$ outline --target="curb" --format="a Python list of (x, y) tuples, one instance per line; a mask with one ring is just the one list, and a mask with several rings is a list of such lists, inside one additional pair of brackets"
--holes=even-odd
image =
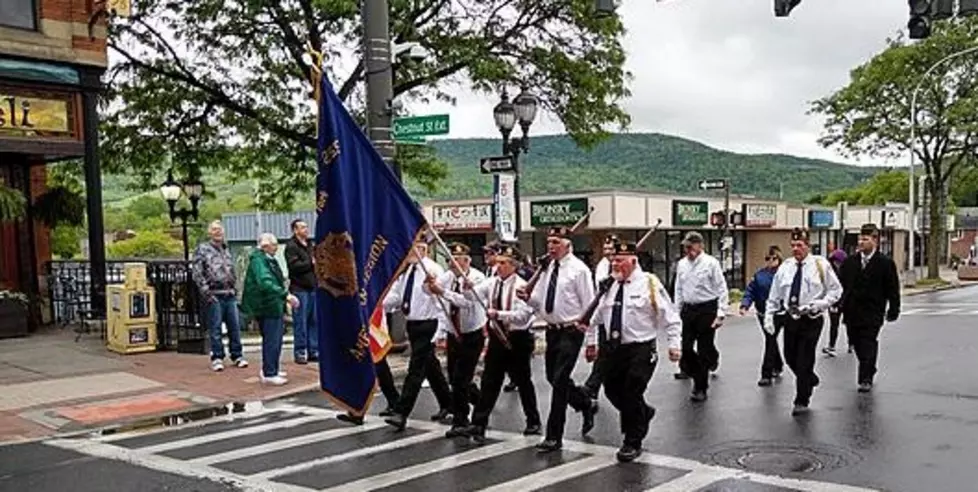
[(963, 288), (975, 285), (978, 285), (978, 282), (970, 282), (968, 283), (963, 283), (956, 285), (950, 285), (936, 286), (902, 294), (902, 297), (910, 297), (930, 293)]

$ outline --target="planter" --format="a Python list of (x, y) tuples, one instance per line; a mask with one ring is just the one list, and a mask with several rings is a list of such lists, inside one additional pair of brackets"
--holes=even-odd
[(5, 338), (25, 336), (28, 334), (28, 311), (26, 306), (21, 302), (14, 300), (0, 300), (0, 338)]

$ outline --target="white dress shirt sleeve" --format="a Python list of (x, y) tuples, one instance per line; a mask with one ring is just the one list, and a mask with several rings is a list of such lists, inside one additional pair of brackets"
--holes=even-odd
[(682, 321), (678, 310), (669, 297), (668, 293), (660, 281), (655, 280), (658, 311), (656, 321), (657, 329), (665, 332), (669, 349), (681, 349)]
[(714, 291), (718, 293), (718, 307), (717, 318), (723, 318), (726, 316), (726, 312), (729, 306), (729, 292), (722, 266), (720, 265), (719, 261), (713, 261), (712, 276), (711, 274)]
[[(595, 294), (595, 289), (593, 280), (588, 269), (584, 266), (578, 273), (575, 284), (575, 288), (582, 303), (581, 310), (586, 310), (589, 304), (594, 300)], [(594, 340), (596, 337), (596, 329), (595, 325), (586, 322), (589, 320), (583, 320), (587, 325), (586, 336), (586, 340)], [(582, 317), (585, 313), (583, 312), (575, 314), (578, 317)]]
[(498, 311), (499, 319), (510, 324), (520, 326), (528, 324), (536, 311), (525, 302), (515, 297), (515, 293), (512, 300), (511, 310), (501, 311), (503, 310)]
[(766, 305), (765, 314), (765, 324), (769, 319), (772, 320), (775, 313), (781, 310), (784, 293), (781, 287), (784, 278), (789, 268), (788, 263), (781, 263), (773, 278)]
[(405, 277), (403, 273), (397, 278), (389, 289), (382, 303), (384, 311), (389, 313), (398, 311), (402, 303), (403, 282), (405, 281)]
[(549, 283), (549, 277), (551, 273), (552, 262), (540, 276), (531, 293), (527, 302), (530, 306), (536, 310), (542, 309), (544, 307), (547, 284)]
[(674, 301), (677, 309), (682, 310), (683, 301), (683, 290), (682, 285), (684, 271), (689, 260), (681, 259), (677, 262), (674, 286), (674, 291), (675, 297)]

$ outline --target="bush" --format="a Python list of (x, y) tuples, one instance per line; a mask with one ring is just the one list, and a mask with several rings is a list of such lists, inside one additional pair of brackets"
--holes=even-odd
[(744, 292), (739, 289), (729, 289), (729, 299), (731, 304), (735, 304), (739, 305), (742, 300), (744, 296)]
[(112, 243), (106, 248), (108, 257), (112, 259), (176, 259), (181, 258), (183, 251), (183, 244), (162, 231), (139, 231), (136, 236), (129, 239)]

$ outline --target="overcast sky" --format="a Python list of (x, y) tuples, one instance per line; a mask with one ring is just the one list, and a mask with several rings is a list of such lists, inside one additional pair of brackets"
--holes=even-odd
[[(881, 161), (849, 162), (833, 151), (820, 148), (815, 141), (821, 130), (821, 118), (806, 115), (808, 102), (828, 94), (847, 83), (849, 71), (885, 47), (885, 40), (907, 25), (908, 11), (907, 0), (803, 0), (789, 18), (774, 18), (772, 0), (623, 0), (621, 11), (628, 32), (624, 41), (628, 54), (627, 68), (633, 73), (632, 94), (625, 107), (632, 117), (631, 132), (657, 132), (678, 135), (731, 151), (786, 153), (860, 164), (887, 164)], [(451, 113), (451, 137), (498, 137), (490, 112), (498, 100), (467, 94), (459, 97), (458, 104), (411, 105), (414, 114)], [(542, 115), (533, 126), (533, 134), (564, 133), (562, 125), (551, 115)]]

